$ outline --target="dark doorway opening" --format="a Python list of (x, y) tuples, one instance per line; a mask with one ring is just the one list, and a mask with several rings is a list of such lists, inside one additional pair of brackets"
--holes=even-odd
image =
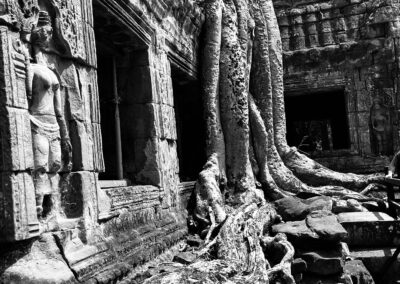
[(343, 90), (337, 91), (299, 95), (286, 95), (285, 101), (287, 124), (287, 138), (289, 145), (298, 147), (302, 151), (310, 153), (343, 149), (350, 149), (349, 130), (346, 107), (346, 98)]
[(118, 178), (117, 171), (116, 149), (115, 122), (115, 105), (113, 95), (113, 60), (112, 56), (102, 52), (101, 48), (98, 48), (98, 80), (100, 104), (102, 138), (103, 142), (103, 153), (106, 172), (100, 173), (99, 178), (102, 179), (114, 180)]
[(101, 0), (93, 0), (94, 28), (96, 41), (97, 59), (97, 70), (101, 121), (101, 125), (105, 171), (99, 174), (99, 179), (104, 180), (125, 180), (127, 174), (124, 165), (127, 160), (134, 160), (132, 156), (124, 156), (122, 148), (124, 144), (131, 146), (133, 143), (127, 139), (128, 133), (132, 130), (126, 128), (126, 124), (122, 124), (123, 118), (127, 116), (128, 111), (123, 105), (128, 95), (136, 95), (128, 92), (124, 83), (130, 74), (126, 71), (129, 67), (130, 62), (129, 57), (134, 50), (146, 48), (142, 41), (135, 36), (130, 30), (126, 28), (125, 24), (108, 9), (107, 1)]
[(199, 81), (187, 78), (178, 70), (172, 67), (172, 76), (174, 99), (175, 111), (177, 130), (177, 147), (180, 171), (179, 175), (182, 182), (187, 181), (192, 181), (197, 179), (199, 173), (206, 162), (205, 143), (205, 128), (203, 116), (203, 104), (201, 96)]

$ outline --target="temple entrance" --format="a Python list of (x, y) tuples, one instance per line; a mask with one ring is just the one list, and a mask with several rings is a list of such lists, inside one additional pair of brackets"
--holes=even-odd
[(327, 151), (346, 149), (350, 149), (349, 129), (347, 117), (345, 95), (343, 90), (339, 91), (299, 95), (286, 95), (285, 102), (287, 122), (287, 138), (289, 145), (294, 146), (306, 153), (315, 154)]
[(113, 64), (114, 58), (110, 55), (106, 53), (102, 53), (98, 47), (98, 81), (100, 102), (101, 120), (102, 121), (101, 126), (103, 146), (103, 152), (106, 170), (105, 172), (100, 174), (100, 179), (109, 179), (113, 180), (118, 179), (123, 179), (123, 170), (119, 168), (121, 164), (117, 157), (119, 154), (119, 148), (116, 146), (118, 142), (118, 133), (116, 133), (116, 111), (119, 107), (115, 100), (115, 95), (113, 89), (114, 85), (113, 74)]
[(121, 145), (122, 138), (120, 124), (119, 96), (118, 89), (118, 77), (116, 63), (118, 59), (122, 54), (118, 47), (114, 45), (112, 40), (109, 40), (112, 35), (111, 31), (113, 26), (109, 25), (107, 15), (95, 9), (94, 17), (98, 68), (97, 70), (98, 76), (99, 99), (100, 103), (102, 139), (103, 145), (103, 151), (105, 167), (105, 172), (99, 174), (99, 178), (105, 180), (122, 180), (124, 176)]
[(203, 116), (203, 104), (201, 96), (199, 80), (191, 80), (178, 71), (172, 68), (172, 74), (175, 110), (177, 130), (177, 147), (180, 171), (179, 175), (182, 182), (196, 180), (206, 160), (205, 146), (205, 128)]
[(140, 74), (136, 74), (138, 69), (132, 59), (140, 58), (142, 51), (147, 49), (146, 45), (130, 31), (126, 28), (122, 22), (105, 7), (101, 0), (97, 0), (93, 2), (94, 18), (94, 26), (96, 42), (97, 56), (97, 68), (99, 95), (101, 118), (101, 125), (105, 171), (99, 174), (99, 179), (114, 181), (109, 185), (116, 186), (120, 186), (127, 185), (131, 179), (130, 173), (134, 167), (135, 157), (135, 129), (137, 122), (132, 119), (133, 108), (132, 101), (138, 94), (130, 85), (132, 81), (137, 81)]

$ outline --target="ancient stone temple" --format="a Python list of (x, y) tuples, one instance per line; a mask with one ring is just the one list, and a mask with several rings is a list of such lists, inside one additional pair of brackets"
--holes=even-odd
[[(205, 20), (204, 3), (214, 1), (172, 0), (0, 0), (0, 283), (132, 283), (139, 272), (151, 276), (152, 261), (169, 261), (187, 246), (182, 244), (194, 222), (187, 210), (202, 198), (193, 201), (195, 188), (206, 188), (197, 180), (203, 168), (215, 170), (215, 159), (207, 153), (207, 123), (204, 119), (202, 77)], [(274, 5), (282, 38), (287, 134), (289, 144), (335, 170), (365, 173), (382, 171), (400, 145), (398, 114), (400, 109), (399, 14), (397, 1), (348, 0), (314, 1), (276, 1)], [(258, 221), (267, 215), (270, 226), (279, 220), (274, 207), (258, 196), (266, 185), (253, 179), (251, 193), (241, 199), (259, 202), (245, 211)], [(218, 220), (208, 203), (208, 227), (199, 234), (209, 241), (215, 228), (221, 229), (225, 220)], [(289, 242), (280, 233), (288, 228), (279, 223), (274, 228), (279, 235), (262, 241), (273, 251)], [(304, 209), (299, 215), (320, 225), (318, 218), (340, 224), (330, 211), (307, 216), (312, 210)], [(321, 198), (314, 209), (332, 209), (332, 200)], [(254, 166), (258, 148), (243, 151), (252, 158), (246, 170)], [(251, 238), (256, 230), (269, 231), (263, 227), (254, 225), (248, 232), (247, 241), (259, 244)], [(348, 234), (342, 226), (334, 245)], [(191, 263), (189, 252), (178, 260), (182, 263)], [(190, 243), (200, 246), (205, 242), (195, 237)], [(369, 184), (356, 177), (358, 188)], [(224, 180), (223, 174), (214, 174), (214, 180)], [(198, 194), (212, 204), (211, 196)], [(226, 180), (215, 187), (231, 186)], [(373, 198), (371, 207), (380, 205)], [(200, 210), (195, 218), (204, 219)], [(241, 103), (247, 111), (247, 100)], [(156, 273), (169, 272), (168, 267)]]
[(198, 7), (184, 1), (135, 1), (130, 4), (125, 1), (92, 0), (45, 0), (23, 1), (5, 0), (0, 2), (0, 36), (1, 40), (0, 81), (1, 94), (0, 111), (0, 226), (1, 252), (0, 271), (2, 283), (47, 283), (52, 280), (64, 283), (99, 278), (116, 279), (127, 273), (130, 268), (148, 261), (178, 242), (187, 232), (184, 207), (194, 181), (205, 160), (201, 102), (197, 78), (199, 36), (202, 17)]
[[(289, 143), (309, 153), (323, 163), (337, 169), (363, 172), (376, 170), (385, 163), (384, 156), (390, 156), (399, 148), (398, 121), (398, 93), (399, 84), (398, 39), (399, 39), (397, 1), (274, 1), (281, 33), (282, 45), (284, 50), (285, 86), (288, 126), (288, 137)], [(315, 105), (322, 106), (316, 110)]]

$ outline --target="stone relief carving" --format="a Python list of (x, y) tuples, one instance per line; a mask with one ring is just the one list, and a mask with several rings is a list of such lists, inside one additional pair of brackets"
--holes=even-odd
[(62, 45), (66, 47), (68, 52), (72, 57), (85, 59), (86, 58), (84, 42), (82, 19), (81, 10), (81, 0), (51, 0), (52, 4), (55, 8), (57, 12), (55, 23), (57, 30), (59, 39)]
[(24, 36), (24, 34), (29, 34), (37, 20), (38, 11), (39, 11), (37, 0), (6, 0), (4, 14), (0, 16), (0, 25), (6, 25), (11, 27), (12, 29), (21, 31), (21, 36)]
[(40, 11), (37, 26), (32, 30), (31, 41), (35, 63), (29, 64), (27, 68), (28, 72), (28, 97), (30, 100), (30, 105), (29, 109), (31, 122), (34, 163), (33, 176), (34, 177), (37, 211), (39, 217), (42, 216), (44, 197), (52, 195), (52, 190), (51, 179), (62, 169), (60, 168), (64, 165), (68, 171), (71, 167), (71, 158), (72, 148), (61, 106), (60, 85), (59, 80), (55, 72), (50, 69), (46, 64), (41, 50), (49, 45), (53, 31), (48, 13), (44, 11)]
[(373, 96), (372, 101), (372, 105), (370, 109), (370, 118), (371, 140), (371, 144), (373, 151), (376, 155), (390, 155), (392, 151), (392, 145), (391, 141), (392, 131), (390, 99), (390, 96), (386, 95), (383, 90), (381, 90)]

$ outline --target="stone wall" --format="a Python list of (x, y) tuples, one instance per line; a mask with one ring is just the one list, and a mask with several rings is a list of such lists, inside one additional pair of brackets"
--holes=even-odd
[[(398, 52), (399, 31), (398, 26), (398, 1), (320, 1), (274, 1), (281, 32), (285, 71), (284, 76), (286, 96), (319, 93), (334, 91), (344, 92), (346, 99), (346, 110), (349, 129), (342, 129), (350, 134), (350, 147), (345, 152), (341, 151), (323, 153), (315, 158), (325, 164), (339, 170), (361, 171), (382, 170), (387, 160), (379, 156), (391, 156), (399, 147), (398, 122), (398, 95), (399, 91)], [(377, 122), (382, 124), (381, 129), (377, 130), (372, 125)], [(379, 141), (383, 141), (379, 149)], [(384, 117), (379, 122), (379, 116)]]
[[(8, 0), (0, 4), (0, 91), (0, 148), (0, 240), (9, 244), (0, 248), (0, 282), (31, 283), (42, 283), (46, 281), (85, 282), (112, 281), (126, 274), (136, 266), (151, 259), (179, 241), (187, 233), (185, 212), (190, 186), (180, 184), (175, 115), (171, 71), (171, 65), (193, 80), (197, 78), (199, 36), (202, 18), (199, 8), (191, 1), (136, 1), (96, 0), (92, 0), (20, 1)], [(62, 169), (57, 173), (48, 173), (51, 192), (50, 212), (38, 215), (36, 211), (35, 190), (37, 186), (30, 119), (28, 67), (35, 58), (27, 56), (33, 45), (29, 38), (32, 28), (40, 27), (40, 11), (48, 11), (53, 29), (50, 46), (41, 50), (46, 66), (56, 74), (60, 85), (63, 114), (72, 146), (71, 158), (66, 151), (62, 153)], [(123, 102), (120, 106), (123, 114), (121, 121), (125, 142), (123, 146), (124, 170), (133, 186), (102, 187), (98, 175), (106, 170), (103, 157), (100, 104), (97, 76), (97, 54), (95, 45), (93, 8), (106, 10), (111, 20), (119, 23), (132, 38), (141, 42), (117, 60), (119, 95)], [(43, 274), (42, 271), (60, 271), (56, 273)]]

